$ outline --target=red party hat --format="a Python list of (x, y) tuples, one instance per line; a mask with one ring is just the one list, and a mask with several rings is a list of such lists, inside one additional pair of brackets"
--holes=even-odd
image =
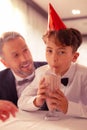
[(50, 3), (49, 3), (48, 16), (48, 30), (59, 30), (65, 28), (66, 28), (66, 26), (62, 21), (61, 19), (56, 12)]

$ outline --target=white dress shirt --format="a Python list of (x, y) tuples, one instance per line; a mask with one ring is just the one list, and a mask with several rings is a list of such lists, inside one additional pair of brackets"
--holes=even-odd
[[(83, 117), (87, 118), (87, 67), (85, 67), (81, 65), (74, 63), (76, 64), (71, 64), (70, 68), (69, 69), (62, 77), (62, 78), (64, 77), (68, 77), (69, 79), (68, 85), (65, 88), (65, 86), (61, 84), (60, 90), (62, 91), (68, 100), (68, 110), (66, 114), (69, 115), (79, 117)], [(20, 109), (30, 111), (35, 111), (39, 109), (39, 108), (34, 105), (33, 102), (36, 96), (39, 83), (40, 80), (44, 75), (49, 68), (48, 64), (38, 68), (35, 73), (35, 78), (31, 84), (26, 88), (25, 89), (22, 94), (18, 101), (18, 105)]]

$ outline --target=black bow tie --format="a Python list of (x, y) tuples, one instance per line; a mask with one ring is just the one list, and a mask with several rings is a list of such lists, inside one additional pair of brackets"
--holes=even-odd
[(61, 82), (64, 86), (67, 86), (68, 82), (69, 79), (67, 78), (63, 78), (62, 77)]

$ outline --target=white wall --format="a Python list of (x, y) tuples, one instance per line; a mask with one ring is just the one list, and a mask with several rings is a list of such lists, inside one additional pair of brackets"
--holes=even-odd
[(83, 39), (83, 42), (78, 51), (79, 51), (80, 55), (77, 61), (79, 63), (83, 65), (87, 66), (87, 37), (84, 41)]
[[(26, 3), (21, 2), (20, 6), (19, 7), (19, 2), (21, 1), (13, 0), (14, 2), (14, 7), (18, 8), (20, 13), (22, 13), (23, 18), (22, 22), (23, 20), (23, 25), (25, 26), (24, 31), (25, 29), (25, 33), (24, 35), (27, 41), (27, 43), (30, 49), (33, 56), (33, 59), (36, 60), (42, 61), (45, 60), (45, 51), (44, 53), (45, 49), (44, 48), (45, 46), (42, 39), (43, 34), (44, 34), (47, 27), (47, 20), (43, 18), (43, 17), (30, 7), (25, 4)], [(22, 29), (22, 26), (21, 27)]]
[[(30, 7), (29, 7), (20, 0), (3, 0), (1, 1), (0, 2), (0, 34), (3, 33), (1, 32), (12, 30), (20, 32), (26, 39), (28, 45), (30, 49), (33, 56), (33, 59), (37, 61), (41, 61), (45, 60), (45, 46), (42, 39), (42, 35), (43, 35), (47, 28), (47, 20), (42, 17)], [(80, 56), (78, 60), (78, 62), (87, 66), (87, 53), (86, 55), (87, 49), (87, 39), (79, 49), (79, 52), (81, 52)], [(4, 69), (4, 67), (0, 62), (0, 70)]]

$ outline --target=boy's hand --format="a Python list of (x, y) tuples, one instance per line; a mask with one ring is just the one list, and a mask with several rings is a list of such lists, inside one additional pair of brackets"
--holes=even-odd
[(67, 113), (68, 107), (68, 101), (65, 96), (61, 90), (58, 89), (54, 92), (50, 92), (49, 95), (49, 99), (48, 99), (50, 103), (50, 107), (51, 111), (53, 109), (55, 109), (64, 113), (64, 114)]
[(46, 90), (47, 88), (45, 82), (45, 78), (41, 79), (41, 80), (39, 84), (39, 87), (37, 93), (36, 99), (34, 101), (34, 105), (38, 107), (41, 107), (43, 105), (46, 98)]

